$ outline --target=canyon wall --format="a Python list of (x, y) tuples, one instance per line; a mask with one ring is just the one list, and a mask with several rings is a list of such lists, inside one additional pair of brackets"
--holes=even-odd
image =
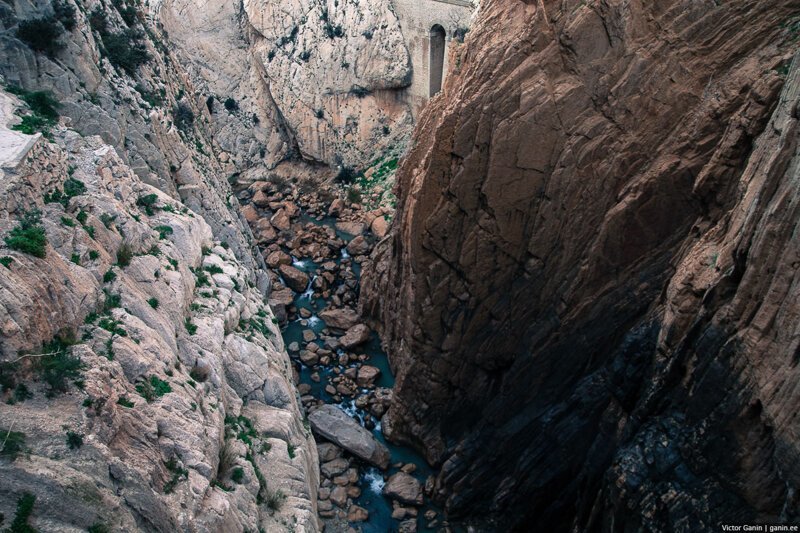
[(797, 520), (800, 441), (796, 421), (800, 397), (798, 382), (798, 106), (800, 67), (792, 58), (800, 31), (800, 1), (542, 1), (487, 0), (454, 63), (457, 67), (440, 95), (422, 112), (412, 147), (398, 171), (398, 208), (391, 237), (382, 242), (363, 278), (362, 308), (381, 328), (397, 378), (395, 400), (382, 425), (390, 439), (414, 445), (441, 468), (434, 490), (452, 517), (491, 517), (486, 529), (631, 531), (716, 530), (718, 521)]
[[(251, 150), (240, 122), (226, 139), (205, 97), (158, 23), (135, 3), (20, 3), (0, 5), (0, 71), (6, 91), (0, 92), (0, 236), (0, 514), (10, 523), (26, 493), (35, 496), (30, 524), (42, 531), (115, 530), (179, 531), (264, 530), (317, 531), (316, 495), (319, 484), (317, 449), (300, 405), (289, 360), (275, 318), (267, 303), (271, 288), (263, 260), (229, 184), (239, 166), (262, 164), (258, 148)], [(287, 140), (282, 129), (268, 124), (255, 134), (279, 154)], [(36, 30), (21, 41), (19, 30), (32, 21)]]

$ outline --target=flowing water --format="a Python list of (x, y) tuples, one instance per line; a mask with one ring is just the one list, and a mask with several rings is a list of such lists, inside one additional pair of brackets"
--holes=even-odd
[[(385, 533), (397, 530), (399, 522), (391, 518), (392, 508), (391, 501), (383, 496), (384, 477), (395, 473), (399, 469), (391, 467), (385, 472), (365, 464), (361, 464), (359, 485), (363, 494), (353, 502), (369, 511), (369, 521), (353, 525), (366, 533)], [(314, 298), (312, 284), (319, 265), (309, 259), (293, 257), (293, 266), (309, 274), (311, 280), (305, 292), (294, 295), (294, 304), (298, 309), (305, 308), (312, 313), (310, 318), (293, 320), (284, 327), (282, 334), (287, 346), (294, 342), (302, 347), (304, 343), (302, 332), (309, 328), (319, 335), (326, 326), (316, 313), (327, 306), (323, 298)], [(325, 367), (319, 365), (312, 369), (295, 360), (300, 372), (301, 383), (310, 384), (312, 396), (327, 403), (337, 404), (363, 426), (366, 412), (356, 407), (354, 399), (345, 397), (342, 401), (338, 402), (324, 390), (329, 378), (336, 376), (334, 367), (343, 372), (345, 367), (337, 364), (335, 357), (331, 364)], [(391, 451), (391, 463), (416, 464), (416, 470), (411, 474), (423, 484), (433, 471), (421, 456), (409, 448), (387, 442), (381, 431), (381, 426), (379, 421), (371, 433)], [(393, 387), (394, 379), (390, 370), (387, 357), (381, 348), (380, 340), (374, 332), (369, 342), (350, 351), (354, 353), (365, 354), (370, 358), (364, 363), (380, 368), (381, 374), (375, 383), (376, 387)], [(419, 509), (417, 520), (418, 531), (429, 532), (438, 530), (428, 528), (423, 515), (429, 509), (437, 510), (437, 522), (441, 521), (440, 510), (427, 503)], [(328, 217), (317, 220), (303, 213), (300, 222), (335, 227), (335, 219)], [(352, 260), (343, 246), (335, 262), (340, 263)], [(353, 236), (337, 230), (337, 236), (347, 243)], [(350, 266), (357, 279), (360, 275), (360, 266), (354, 262)], [(310, 378), (315, 371), (321, 379), (317, 383)], [(347, 366), (358, 366), (355, 362)], [(362, 389), (361, 393), (366, 393), (368, 389)]]

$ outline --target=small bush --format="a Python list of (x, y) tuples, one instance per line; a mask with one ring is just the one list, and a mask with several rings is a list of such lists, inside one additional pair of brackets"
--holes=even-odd
[(3, 256), (1, 257), (0, 258), (0, 264), (7, 268), (10, 268), (10, 266), (13, 262), (13, 258), (8, 256)]
[(148, 381), (144, 381), (136, 385), (135, 390), (149, 403), (153, 401), (153, 400), (166, 394), (172, 391), (171, 387), (168, 382), (161, 380), (156, 375), (151, 375)]
[(111, 533), (111, 529), (103, 523), (95, 523), (87, 529), (88, 533)]
[(204, 382), (208, 379), (209, 375), (209, 369), (204, 366), (194, 366), (190, 372), (190, 376), (194, 381), (199, 382)]
[(138, 197), (136, 205), (144, 208), (145, 212), (148, 216), (152, 216), (157, 208), (158, 196), (153, 193)]
[(175, 458), (173, 456), (164, 466), (172, 473), (172, 477), (164, 486), (163, 490), (165, 494), (169, 494), (173, 492), (175, 486), (183, 479), (188, 479), (188, 470), (179, 466)]
[(154, 309), (157, 309), (159, 306), (159, 301), (157, 298), (153, 297), (148, 300), (148, 304)]
[(55, 16), (67, 31), (72, 31), (76, 25), (76, 11), (73, 6), (65, 1), (58, 0), (54, 0), (51, 5)]
[(335, 177), (335, 181), (339, 183), (345, 184), (349, 184), (354, 182), (357, 178), (361, 176), (361, 173), (350, 167), (341, 164), (339, 171)]
[(98, 259), (100, 254), (99, 253), (97, 250), (90, 250), (88, 253), (89, 258), (90, 260), (94, 260)]
[(19, 224), (9, 232), (5, 239), (6, 245), (11, 249), (30, 254), (40, 258), (44, 258), (46, 254), (46, 247), (47, 241), (45, 232), (41, 222), (41, 212), (35, 209), (23, 214)]
[(33, 494), (25, 492), (18, 500), (16, 508), (15, 516), (10, 526), (6, 531), (9, 533), (34, 533), (37, 531), (27, 523), (32, 513), (36, 498)]
[(190, 335), (194, 335), (195, 334), (197, 330), (197, 325), (193, 324), (190, 318), (186, 318), (185, 321), (185, 327), (187, 331)]
[(286, 496), (281, 489), (276, 490), (276, 491), (269, 493), (266, 499), (266, 503), (269, 509), (275, 511), (279, 511), (286, 499)]
[(295, 446), (291, 444), (287, 444), (287, 449), (288, 455), (290, 459), (294, 459), (295, 457), (296, 448)]
[(129, 266), (132, 258), (134, 254), (132, 249), (128, 243), (123, 242), (117, 252), (117, 265), (121, 267), (125, 267)]
[(223, 269), (217, 265), (211, 264), (213, 265), (206, 266), (204, 270), (209, 273), (213, 275), (214, 274), (218, 274), (223, 273)]
[(194, 121), (194, 113), (188, 105), (180, 101), (173, 109), (173, 122), (179, 130), (185, 133), (192, 129)]
[(228, 97), (224, 102), (224, 106), (226, 110), (230, 112), (234, 112), (238, 110), (239, 108), (238, 104), (234, 98)]
[(237, 467), (233, 469), (231, 475), (231, 479), (234, 483), (238, 484), (242, 484), (244, 481), (244, 471), (242, 467)]
[(127, 408), (133, 408), (135, 404), (125, 396), (121, 396), (117, 401), (117, 404)]
[(103, 282), (105, 283), (109, 283), (113, 282), (116, 278), (116, 273), (111, 269), (110, 269), (104, 273), (103, 278)]
[(63, 31), (56, 18), (52, 16), (25, 20), (20, 22), (16, 34), (19, 39), (24, 42), (32, 49), (38, 52), (42, 52), (50, 56), (54, 56), (61, 46), (59, 39)]
[(57, 392), (66, 392), (68, 388), (67, 380), (76, 380), (80, 377), (80, 373), (84, 366), (79, 357), (68, 354), (68, 350), (71, 343), (63, 338), (56, 338), (43, 347), (44, 356), (37, 358), (41, 379), (50, 387), (49, 394), (51, 395)]
[(354, 85), (349, 92), (354, 96), (360, 99), (365, 97), (372, 93), (370, 90), (364, 87), (358, 85)]
[(80, 265), (80, 263), (81, 257), (80, 259), (80, 254), (76, 253), (73, 253), (71, 256), (70, 261), (77, 265)]
[(83, 444), (83, 435), (70, 430), (66, 432), (66, 442), (68, 447), (72, 450), (80, 448)]
[(0, 458), (7, 459), (12, 461), (23, 451), (25, 442), (25, 435), (24, 433), (0, 429), (0, 451)]
[(362, 194), (360, 190), (356, 187), (350, 187), (347, 191), (347, 199), (349, 203), (356, 204), (360, 204), (362, 200)]
[(174, 232), (172, 227), (167, 225), (160, 225), (153, 228), (159, 233), (159, 237), (160, 239), (164, 239), (169, 235), (173, 234), (173, 232)]
[(119, 33), (108, 33), (102, 36), (103, 47), (106, 55), (110, 62), (116, 67), (121, 69), (129, 75), (134, 75), (139, 67), (149, 61), (150, 57), (145, 45), (141, 40), (142, 36), (137, 30), (129, 29)]

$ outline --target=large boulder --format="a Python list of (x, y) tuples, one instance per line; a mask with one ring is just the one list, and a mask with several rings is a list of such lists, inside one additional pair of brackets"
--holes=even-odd
[(364, 343), (369, 340), (371, 331), (370, 331), (369, 327), (364, 324), (357, 324), (346, 331), (345, 335), (339, 339), (340, 346), (346, 349), (348, 349)]
[(307, 274), (296, 268), (291, 265), (287, 265), (280, 265), (279, 270), (287, 285), (293, 290), (297, 292), (304, 292), (309, 282), (309, 278)]
[(422, 505), (423, 501), (423, 496), (422, 487), (419, 481), (412, 476), (404, 472), (398, 472), (390, 477), (383, 489), (384, 496), (397, 500), (403, 503), (415, 505)]
[(347, 250), (349, 254), (354, 256), (367, 254), (370, 249), (370, 244), (363, 235), (357, 235), (347, 246)]
[(320, 312), (319, 316), (325, 323), (329, 327), (345, 330), (347, 330), (357, 324), (359, 320), (359, 316), (357, 312), (351, 309), (345, 308), (327, 308)]
[(386, 469), (389, 465), (390, 457), (389, 450), (373, 436), (371, 432), (361, 426), (352, 418), (335, 405), (324, 405), (311, 413), (308, 418), (313, 432), (318, 435), (332, 442), (356, 456), (382, 469)]

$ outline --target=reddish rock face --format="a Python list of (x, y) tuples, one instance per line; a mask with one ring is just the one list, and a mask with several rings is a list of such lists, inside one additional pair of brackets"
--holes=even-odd
[(434, 491), (452, 515), (495, 516), (497, 527), (657, 530), (716, 530), (718, 520), (739, 521), (798, 517), (795, 488), (800, 484), (800, 436), (793, 418), (800, 407), (797, 331), (800, 313), (797, 164), (798, 71), (788, 67), (799, 1), (696, 2), (687, 0), (586, 2), (489, 0), (450, 64), (455, 66), (443, 94), (430, 102), (417, 127), (415, 142), (398, 175), (399, 202), (392, 237), (383, 243), (362, 279), (362, 306), (382, 330), (396, 376), (395, 400), (382, 424), (391, 439), (416, 446), (441, 468)]

